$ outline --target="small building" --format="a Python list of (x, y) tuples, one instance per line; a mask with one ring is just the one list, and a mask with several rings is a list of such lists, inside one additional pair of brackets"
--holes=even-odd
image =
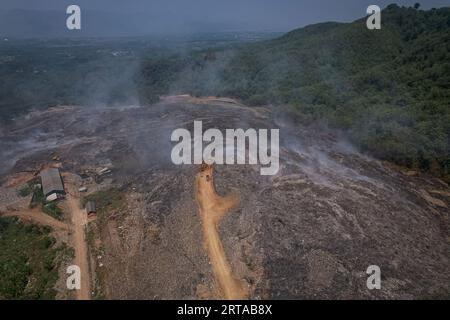
[(54, 168), (49, 168), (41, 171), (40, 175), (42, 183), (43, 194), (48, 201), (52, 201), (65, 196), (65, 191), (59, 170), (60, 169)]
[(96, 214), (96, 205), (94, 201), (88, 201), (85, 206), (86, 212), (89, 216), (91, 214)]

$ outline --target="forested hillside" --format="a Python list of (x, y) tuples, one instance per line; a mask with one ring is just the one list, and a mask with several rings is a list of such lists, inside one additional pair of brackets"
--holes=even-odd
[(68, 104), (79, 104), (87, 106), (139, 103), (147, 106), (157, 101), (160, 95), (184, 93), (235, 97), (250, 105), (271, 105), (290, 109), (300, 123), (307, 124), (319, 121), (333, 128), (343, 129), (360, 149), (380, 158), (410, 167), (419, 168), (450, 179), (450, 8), (431, 9), (427, 11), (391, 5), (382, 11), (382, 30), (367, 30), (365, 17), (352, 23), (322, 23), (295, 30), (275, 39), (248, 44), (228, 40), (217, 43), (213, 41), (185, 42), (168, 49), (161, 39), (150, 43), (144, 39), (87, 40), (83, 41), (65, 40), (42, 42), (37, 41), (3, 44), (0, 49), (0, 121), (8, 121), (19, 113), (24, 113), (31, 109)]
[(365, 28), (365, 19), (349, 24), (321, 24), (294, 31), (274, 41), (249, 48), (238, 55), (224, 71), (223, 77), (228, 85), (224, 90), (224, 95), (236, 95), (254, 104), (262, 103), (289, 104), (300, 112), (329, 121), (330, 125), (348, 129), (352, 138), (364, 149), (369, 150), (376, 156), (409, 165), (418, 165), (429, 169), (435, 159), (450, 172), (450, 8), (427, 11), (421, 11), (410, 8), (401, 8), (392, 5), (382, 13), (382, 29), (372, 31)]
[(150, 95), (172, 91), (206, 95), (211, 94), (236, 97), (251, 105), (270, 104), (275, 105), (289, 105), (297, 114), (300, 121), (307, 123), (320, 119), (330, 126), (347, 130), (352, 140), (362, 149), (379, 158), (445, 175), (450, 173), (450, 7), (426, 11), (389, 5), (382, 13), (382, 30), (367, 30), (365, 18), (348, 24), (336, 23), (322, 23), (293, 31), (277, 39), (262, 42), (231, 52), (205, 52), (201, 55), (179, 58), (167, 58), (162, 61), (149, 60), (143, 70), (144, 76), (145, 93)]

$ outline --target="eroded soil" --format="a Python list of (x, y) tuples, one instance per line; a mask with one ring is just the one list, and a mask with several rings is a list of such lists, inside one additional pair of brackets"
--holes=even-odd
[[(0, 201), (5, 202), (16, 184), (7, 185), (9, 177), (16, 177), (16, 183), (24, 176), (54, 162), (55, 156), (62, 165), (61, 171), (76, 174), (88, 190), (87, 194), (114, 188), (125, 196), (125, 205), (119, 209), (110, 211), (88, 223), (95, 234), (95, 255), (89, 250), (94, 283), (101, 283), (106, 298), (133, 299), (201, 299), (231, 297), (242, 294), (251, 299), (268, 298), (311, 299), (448, 298), (450, 294), (449, 206), (450, 201), (448, 185), (433, 177), (402, 172), (360, 153), (339, 134), (322, 128), (304, 127), (292, 123), (290, 118), (266, 109), (251, 109), (231, 101), (197, 100), (187, 97), (172, 97), (150, 107), (95, 108), (91, 107), (69, 107), (32, 113), (5, 130), (0, 139), (0, 147), (8, 151), (0, 155), (3, 171)], [(226, 261), (219, 263), (212, 256), (204, 237), (205, 227), (196, 192), (198, 166), (174, 166), (170, 159), (172, 131), (178, 127), (192, 130), (194, 120), (203, 120), (203, 129), (252, 128), (280, 128), (280, 170), (276, 176), (261, 176), (257, 165), (215, 165), (214, 184), (217, 200), (231, 194), (239, 194), (239, 203), (218, 211), (227, 213), (220, 219), (210, 219), (208, 230), (217, 230), (218, 239), (212, 231), (213, 243)], [(374, 264), (380, 266), (382, 274), (382, 290), (367, 290), (367, 267)], [(218, 273), (244, 284), (245, 290), (229, 288)], [(111, 173), (100, 177), (92, 173), (106, 166), (113, 168)], [(228, 266), (222, 270), (216, 266)]]

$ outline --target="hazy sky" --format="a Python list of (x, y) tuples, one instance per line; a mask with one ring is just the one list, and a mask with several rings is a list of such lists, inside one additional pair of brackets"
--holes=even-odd
[[(65, 15), (65, 8), (70, 4), (76, 4), (80, 6), (83, 14), (89, 15), (89, 22), (83, 27), (93, 29), (88, 31), (96, 33), (94, 29), (103, 26), (102, 32), (109, 30), (113, 33), (124, 29), (129, 33), (176, 32), (181, 31), (234, 31), (238, 30), (259, 31), (286, 31), (313, 23), (328, 21), (351, 21), (364, 16), (367, 5), (376, 4), (383, 8), (390, 3), (410, 6), (418, 1), (396, 0), (385, 1), (379, 0), (211, 0), (1, 0), (0, 11), (4, 12), (15, 9), (26, 9), (52, 11)], [(424, 9), (435, 7), (450, 6), (450, 0), (426, 0), (419, 1)], [(9, 18), (8, 23), (15, 25), (14, 15)]]

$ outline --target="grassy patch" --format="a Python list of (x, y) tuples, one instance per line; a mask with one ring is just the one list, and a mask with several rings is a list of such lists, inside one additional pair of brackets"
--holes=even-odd
[(43, 192), (41, 188), (33, 188), (33, 194), (32, 199), (30, 204), (30, 208), (34, 208), (45, 203), (45, 198)]
[(95, 265), (94, 268), (93, 285), (92, 289), (93, 293), (93, 298), (97, 300), (101, 300), (105, 299), (105, 284), (107, 276), (107, 271), (104, 266), (100, 266), (100, 261), (96, 258), (99, 256), (105, 256), (104, 248), (96, 243), (98, 231), (97, 225), (94, 221), (87, 224), (86, 233), (86, 239), (90, 256)]
[(110, 215), (123, 209), (125, 205), (125, 195), (117, 189), (111, 189), (106, 191), (100, 191), (87, 196), (84, 198), (83, 202), (84, 206), (88, 201), (94, 201), (96, 204), (97, 216), (100, 221), (102, 221)]
[(55, 245), (56, 241), (50, 234), (50, 229), (21, 223), (16, 218), (0, 218), (0, 299), (54, 299), (56, 295), (54, 288), (56, 282), (58, 278), (58, 268), (63, 258), (70, 250), (65, 244), (58, 246)]
[[(100, 237), (100, 231), (105, 225), (107, 220), (113, 215), (119, 214), (126, 207), (126, 199), (123, 193), (116, 189), (112, 189), (105, 191), (100, 191), (87, 196), (83, 200), (83, 206), (89, 201), (93, 201), (96, 203), (97, 215), (96, 221), (88, 224), (86, 231), (86, 238), (90, 254), (95, 263), (95, 274), (93, 287), (92, 289), (94, 293), (93, 295), (94, 299), (105, 299), (105, 284), (107, 277), (107, 268), (100, 265), (100, 262), (97, 258), (97, 256), (104, 256), (104, 249), (100, 246), (96, 244), (96, 240)], [(122, 218), (120, 214), (117, 218)]]
[(27, 183), (26, 185), (22, 187), (18, 190), (18, 194), (22, 197), (26, 197), (32, 193), (33, 191), (33, 190)]
[(38, 192), (38, 189), (41, 189), (41, 179), (38, 177), (37, 177), (30, 180), (18, 190), (18, 192), (19, 196), (24, 197), (26, 197), (30, 195), (31, 194), (35, 194), (33, 193)]
[(43, 205), (42, 210), (45, 214), (49, 215), (54, 218), (59, 220), (63, 220), (63, 214), (62, 210), (58, 207), (57, 203), (53, 202), (52, 202), (45, 205)]

